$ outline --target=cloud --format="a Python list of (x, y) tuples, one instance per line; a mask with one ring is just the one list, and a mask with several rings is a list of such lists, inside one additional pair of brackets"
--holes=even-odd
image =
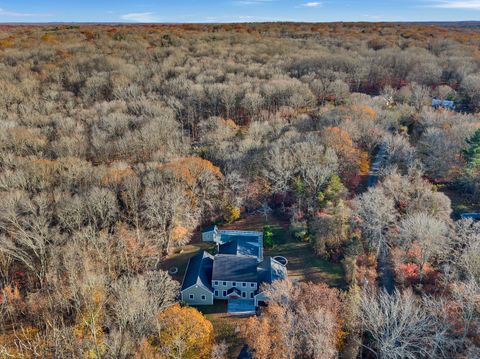
[(314, 7), (318, 7), (322, 6), (322, 3), (320, 2), (309, 2), (302, 4), (301, 7), (307, 7), (311, 8)]
[(431, 7), (451, 9), (461, 9), (480, 10), (480, 0), (437, 0), (433, 0), (431, 5), (426, 5), (430, 7)]
[(12, 11), (7, 10), (0, 8), (0, 16), (7, 17), (46, 17), (53, 16), (52, 14), (44, 13), (24, 13)]
[(157, 22), (159, 21), (159, 18), (155, 16), (156, 15), (152, 12), (145, 12), (141, 13), (131, 13), (125, 14), (121, 16), (121, 19), (124, 20), (132, 22), (138, 22), (142, 23)]

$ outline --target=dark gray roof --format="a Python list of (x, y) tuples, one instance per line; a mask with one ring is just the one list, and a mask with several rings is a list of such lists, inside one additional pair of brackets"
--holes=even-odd
[(219, 253), (222, 254), (239, 255), (250, 256), (254, 256), (258, 258), (260, 255), (260, 248), (259, 237), (255, 235), (226, 235), (222, 234), (221, 237), (222, 241), (227, 241), (219, 246)]
[(239, 296), (241, 295), (241, 291), (238, 289), (234, 287), (231, 288), (227, 290), (227, 295), (229, 295), (233, 293), (234, 293)]
[(223, 254), (219, 254), (214, 257), (212, 280), (227, 281), (252, 282), (257, 282), (257, 259), (253, 257)]
[(461, 218), (464, 219), (472, 219), (476, 220), (480, 219), (480, 213), (463, 213), (462, 215), (461, 213)]
[(258, 266), (258, 284), (267, 283), (271, 284), (273, 281), (285, 279), (287, 276), (287, 272), (286, 267), (282, 265), (271, 257), (266, 257)]
[(213, 263), (213, 256), (205, 251), (201, 251), (190, 259), (188, 265), (184, 278), (181, 289), (182, 290), (186, 289), (196, 284), (205, 288), (212, 291), (211, 283)]
[(202, 233), (206, 233), (209, 232), (214, 231), (214, 230), (216, 226), (217, 225), (210, 225), (206, 227), (202, 230)]

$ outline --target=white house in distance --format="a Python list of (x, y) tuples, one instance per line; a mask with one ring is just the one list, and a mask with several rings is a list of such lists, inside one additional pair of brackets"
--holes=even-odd
[(432, 99), (432, 107), (436, 108), (440, 108), (439, 107), (451, 110), (455, 110), (456, 106), (455, 107), (455, 102), (450, 100)]
[(202, 234), (202, 240), (217, 243), (217, 254), (213, 256), (205, 251), (200, 252), (190, 259), (181, 288), (182, 301), (192, 305), (211, 305), (215, 299), (229, 300), (229, 312), (234, 312), (236, 307), (240, 308), (238, 312), (254, 311), (259, 304), (267, 299), (260, 290), (261, 284), (283, 279), (287, 277), (286, 267), (271, 257), (263, 257), (263, 233), (252, 231), (220, 230), (214, 225), (205, 229)]

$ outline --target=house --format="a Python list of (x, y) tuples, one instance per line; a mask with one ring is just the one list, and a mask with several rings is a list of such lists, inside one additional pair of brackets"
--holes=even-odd
[(432, 107), (437, 108), (441, 107), (446, 109), (455, 110), (455, 105), (454, 101), (448, 100), (432, 99)]
[(202, 234), (203, 240), (217, 243), (217, 254), (213, 256), (205, 251), (200, 252), (190, 259), (181, 288), (182, 301), (194, 305), (212, 305), (214, 299), (228, 300), (229, 302), (242, 303), (255, 307), (269, 299), (260, 289), (262, 284), (287, 278), (286, 267), (271, 257), (264, 258), (263, 251), (263, 233), (252, 231), (237, 231), (219, 230), (215, 225), (206, 229)]
[(461, 215), (461, 219), (472, 219), (474, 221), (480, 221), (480, 213), (464, 213), (462, 214)]
[(211, 281), (214, 257), (207, 252), (203, 251), (192, 257), (189, 261), (182, 285), (181, 289), (182, 301), (195, 305), (213, 304), (213, 295)]

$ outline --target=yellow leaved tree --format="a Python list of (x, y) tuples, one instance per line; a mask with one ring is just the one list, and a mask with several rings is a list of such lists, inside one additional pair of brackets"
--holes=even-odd
[(213, 344), (213, 325), (197, 310), (190, 307), (182, 307), (178, 304), (170, 307), (158, 315), (159, 327), (158, 337), (150, 339), (150, 343), (157, 353), (159, 358), (171, 358), (196, 359), (209, 358)]

